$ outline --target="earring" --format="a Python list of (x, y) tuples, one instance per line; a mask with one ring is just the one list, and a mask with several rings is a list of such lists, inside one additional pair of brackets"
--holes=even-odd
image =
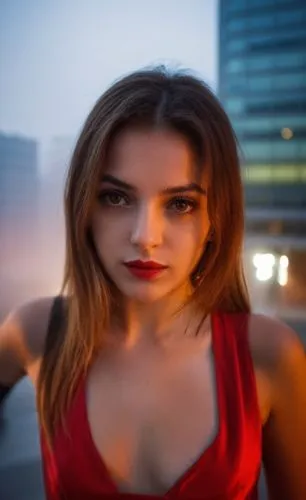
[(202, 277), (205, 270), (205, 262), (207, 254), (207, 251), (211, 246), (214, 240), (215, 233), (215, 229), (211, 229), (208, 235), (205, 246), (204, 251), (197, 265), (196, 269), (192, 275), (192, 282), (196, 285), (198, 285)]
[[(192, 282), (196, 285), (198, 284), (201, 279), (203, 275), (204, 270), (205, 252), (204, 252), (199, 261), (196, 269), (192, 275)], [(207, 243), (209, 243), (208, 241)]]
[(207, 242), (212, 242), (214, 240), (215, 232), (214, 228), (212, 228), (209, 233), (208, 237)]

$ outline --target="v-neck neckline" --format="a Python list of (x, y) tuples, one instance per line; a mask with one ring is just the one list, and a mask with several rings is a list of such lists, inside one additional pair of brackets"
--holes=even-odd
[(80, 425), (83, 431), (86, 449), (91, 450), (93, 458), (97, 465), (97, 469), (101, 469), (101, 480), (107, 481), (109, 487), (112, 491), (112, 494), (116, 494), (122, 496), (127, 499), (132, 498), (145, 500), (167, 498), (180, 489), (183, 484), (191, 478), (203, 462), (208, 461), (213, 450), (217, 447), (224, 433), (224, 422), (223, 415), (224, 399), (222, 396), (222, 385), (219, 352), (220, 348), (219, 346), (220, 340), (216, 338), (219, 335), (215, 317), (212, 313), (211, 318), (211, 351), (213, 376), (215, 387), (215, 404), (217, 420), (217, 432), (211, 443), (205, 449), (200, 455), (178, 478), (168, 490), (161, 495), (155, 495), (138, 493), (124, 492), (120, 491), (116, 483), (106, 465), (102, 455), (98, 450), (92, 436), (88, 417), (86, 395), (86, 377), (83, 378), (80, 387), (80, 394), (79, 392), (82, 421)]

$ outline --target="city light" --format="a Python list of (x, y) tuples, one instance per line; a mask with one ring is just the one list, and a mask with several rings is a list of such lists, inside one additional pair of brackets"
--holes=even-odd
[(274, 272), (274, 268), (276, 261), (275, 255), (268, 253), (262, 254), (258, 253), (253, 256), (253, 264), (256, 270), (256, 277), (258, 281), (269, 281), (273, 276)]
[(283, 138), (283, 139), (288, 140), (290, 140), (293, 136), (293, 131), (289, 128), (286, 127), (281, 129), (281, 134)]
[(279, 260), (278, 277), (278, 281), (279, 285), (284, 286), (286, 286), (288, 282), (288, 272), (289, 260), (287, 256), (283, 255), (282, 255)]
[(272, 280), (274, 276), (277, 280), (277, 281), (280, 286), (286, 286), (288, 282), (288, 274), (289, 260), (287, 256), (285, 255), (278, 256), (271, 253), (256, 253), (253, 258), (253, 264), (255, 268), (255, 275), (257, 280), (262, 282), (266, 282)]

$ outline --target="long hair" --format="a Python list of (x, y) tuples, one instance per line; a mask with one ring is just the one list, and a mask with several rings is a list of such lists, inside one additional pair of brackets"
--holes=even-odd
[(249, 312), (250, 306), (241, 263), (244, 225), (243, 195), (236, 139), (229, 120), (212, 91), (201, 80), (183, 71), (170, 72), (162, 66), (132, 73), (116, 82), (99, 98), (83, 126), (72, 157), (65, 190), (66, 256), (63, 290), (66, 294), (67, 314), (65, 336), (59, 336), (51, 352), (43, 359), (39, 378), (37, 399), (40, 422), (46, 438), (51, 442), (57, 425), (64, 422), (64, 417), (80, 379), (86, 372), (95, 355), (103, 346), (103, 333), (108, 329), (112, 303), (112, 292), (96, 252), (91, 235), (90, 221), (98, 184), (111, 141), (122, 128), (136, 125), (166, 128), (177, 132), (186, 138), (198, 160), (199, 169), (209, 168), (208, 212), (213, 230), (213, 234), (192, 277), (194, 288), (193, 300), (202, 308), (203, 317), (214, 311), (231, 312)]

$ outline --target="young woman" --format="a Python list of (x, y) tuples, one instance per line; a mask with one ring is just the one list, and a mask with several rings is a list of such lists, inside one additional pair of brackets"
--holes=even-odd
[(36, 388), (47, 496), (48, 500), (118, 498), (147, 498), (227, 500), (257, 499), (256, 485), (263, 458), (271, 500), (305, 500), (306, 494), (306, 368), (304, 352), (296, 334), (282, 323), (251, 313), (241, 263), (243, 232), (243, 199), (236, 142), (228, 119), (217, 100), (202, 82), (184, 73), (172, 74), (157, 68), (133, 73), (117, 82), (101, 96), (87, 119), (73, 154), (65, 195), (67, 242), (64, 293), (56, 298), (44, 298), (23, 306), (9, 316), (1, 328), (0, 381), (3, 387), (10, 387), (25, 373), (30, 376)]

